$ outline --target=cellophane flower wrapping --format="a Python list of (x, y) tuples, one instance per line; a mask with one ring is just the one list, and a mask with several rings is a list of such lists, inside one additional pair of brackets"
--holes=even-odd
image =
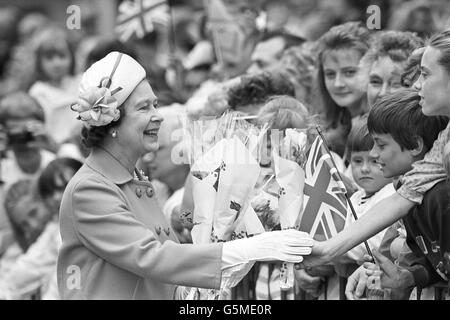
[[(243, 120), (239, 119), (239, 115), (229, 113), (217, 119), (195, 121), (191, 128), (191, 143), (190, 158), (192, 163), (190, 175), (193, 204), (192, 228), (191, 232), (194, 243), (200, 243), (223, 242), (246, 237), (265, 231), (250, 203), (251, 196), (260, 173), (259, 163), (257, 159), (257, 146), (263, 134), (260, 129)], [(237, 285), (252, 267), (254, 263), (247, 263), (223, 271), (221, 290), (193, 288), (186, 299), (226, 299), (230, 296), (231, 288)]]
[[(289, 229), (291, 228), (298, 229), (303, 207), (303, 190), (305, 178), (305, 173), (304, 168), (307, 158), (308, 141), (306, 131), (299, 129), (285, 129), (285, 135), (280, 144), (273, 149), (273, 156), (275, 176), (276, 180), (280, 187), (279, 191), (278, 208), (280, 223), (282, 229)], [(282, 290), (288, 290), (292, 288), (294, 284), (293, 264), (284, 262), (283, 261), (280, 272), (280, 286)]]

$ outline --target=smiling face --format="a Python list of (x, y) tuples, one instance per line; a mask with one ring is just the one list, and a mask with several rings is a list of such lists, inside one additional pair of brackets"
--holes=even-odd
[(326, 52), (323, 57), (323, 67), (325, 83), (325, 86), (331, 97), (340, 107), (359, 108), (362, 100), (365, 96), (367, 88), (367, 73), (364, 68), (360, 67), (361, 54), (357, 51), (353, 49), (339, 49)]
[(377, 59), (372, 65), (369, 74), (369, 80), (367, 92), (368, 103), (371, 108), (378, 99), (389, 93), (394, 92), (402, 88), (401, 79), (401, 74), (403, 67), (402, 63), (397, 63), (393, 61), (389, 57), (385, 56)]
[(412, 151), (405, 149), (402, 150), (399, 144), (394, 140), (390, 134), (381, 134), (373, 133), (372, 135), (374, 142), (374, 146), (370, 152), (370, 156), (376, 159), (385, 178), (393, 178), (404, 174), (412, 169), (412, 163), (416, 160)]
[(439, 115), (446, 116), (450, 116), (450, 109), (449, 105), (450, 97), (450, 76), (443, 66), (438, 63), (441, 53), (438, 49), (431, 47), (427, 47), (423, 55), (421, 62), (421, 73), (419, 79), (414, 84), (414, 88), (419, 91), (419, 95), (421, 98), (420, 104), (422, 108), (423, 113), (428, 116), (435, 116)]
[(370, 151), (359, 151), (357, 152), (352, 152), (351, 157), (351, 162), (352, 174), (355, 181), (366, 193), (368, 196), (377, 192), (386, 185), (391, 182), (391, 179), (384, 177), (379, 165), (374, 157), (369, 156)]
[(163, 119), (156, 109), (157, 103), (157, 99), (150, 85), (147, 81), (143, 80), (134, 90), (124, 104), (125, 111), (125, 115), (117, 128), (117, 137), (113, 139), (125, 150), (137, 158), (145, 153), (158, 150), (158, 133), (160, 125)]

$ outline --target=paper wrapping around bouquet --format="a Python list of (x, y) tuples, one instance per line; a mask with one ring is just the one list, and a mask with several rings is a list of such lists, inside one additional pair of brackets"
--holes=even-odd
[(212, 230), (217, 189), (216, 185), (218, 180), (218, 171), (222, 162), (222, 153), (224, 141), (220, 141), (206, 153), (197, 159), (191, 169), (192, 192), (194, 204), (193, 223), (194, 225), (191, 231), (192, 238), (194, 243), (209, 243)]
[(243, 238), (259, 234), (265, 232), (264, 227), (253, 208), (249, 205), (246, 210), (242, 218), (234, 230), (232, 234), (231, 240)]
[(273, 154), (276, 181), (280, 186), (278, 208), (280, 219), (280, 224), (282, 229), (295, 227), (300, 220), (303, 203), (303, 192), (305, 177), (305, 172), (296, 162), (282, 158), (276, 154), (274, 149)]
[[(278, 155), (275, 149), (272, 153), (274, 162), (275, 177), (277, 182), (280, 186), (278, 206), (278, 210), (280, 219), (280, 224), (282, 229), (293, 228), (298, 228), (299, 222), (301, 217), (303, 206), (303, 190), (305, 178), (305, 173), (298, 163), (278, 156)], [(294, 272), (292, 263), (283, 262), (280, 271), (280, 290), (290, 290), (294, 284)]]
[(223, 161), (219, 179), (214, 211), (213, 231), (215, 239), (219, 241), (227, 241), (231, 239), (231, 234), (243, 217), (249, 205), (249, 197), (256, 183), (260, 173), (260, 168), (258, 163), (251, 153), (241, 141), (240, 139), (235, 136), (231, 138), (222, 140), (222, 157)]

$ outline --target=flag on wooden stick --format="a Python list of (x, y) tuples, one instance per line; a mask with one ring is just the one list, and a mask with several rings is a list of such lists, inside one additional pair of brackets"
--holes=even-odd
[(333, 237), (345, 227), (346, 218), (349, 211), (346, 196), (346, 188), (337, 171), (331, 159), (331, 155), (327, 152), (322, 140), (319, 135), (311, 146), (305, 169), (304, 202), (304, 207), (299, 230), (307, 232), (312, 236), (319, 240), (324, 240)]

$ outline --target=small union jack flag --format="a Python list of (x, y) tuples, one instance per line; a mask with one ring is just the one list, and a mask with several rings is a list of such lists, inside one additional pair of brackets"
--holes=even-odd
[(331, 156), (324, 147), (322, 139), (318, 136), (312, 145), (309, 153), (305, 169), (304, 202), (304, 209), (300, 219), (300, 230), (307, 232), (313, 237), (318, 240), (323, 240), (331, 238), (343, 229), (345, 225), (348, 210), (347, 201), (345, 196), (346, 190), (345, 186), (331, 160)]
[(119, 39), (123, 42), (125, 42), (135, 34), (139, 38), (143, 38), (147, 33), (151, 33), (154, 29), (154, 23), (158, 23), (162, 25), (168, 25), (169, 19), (169, 8), (167, 0), (125, 0), (120, 5), (118, 9), (119, 13), (116, 26), (116, 33), (119, 34)]

